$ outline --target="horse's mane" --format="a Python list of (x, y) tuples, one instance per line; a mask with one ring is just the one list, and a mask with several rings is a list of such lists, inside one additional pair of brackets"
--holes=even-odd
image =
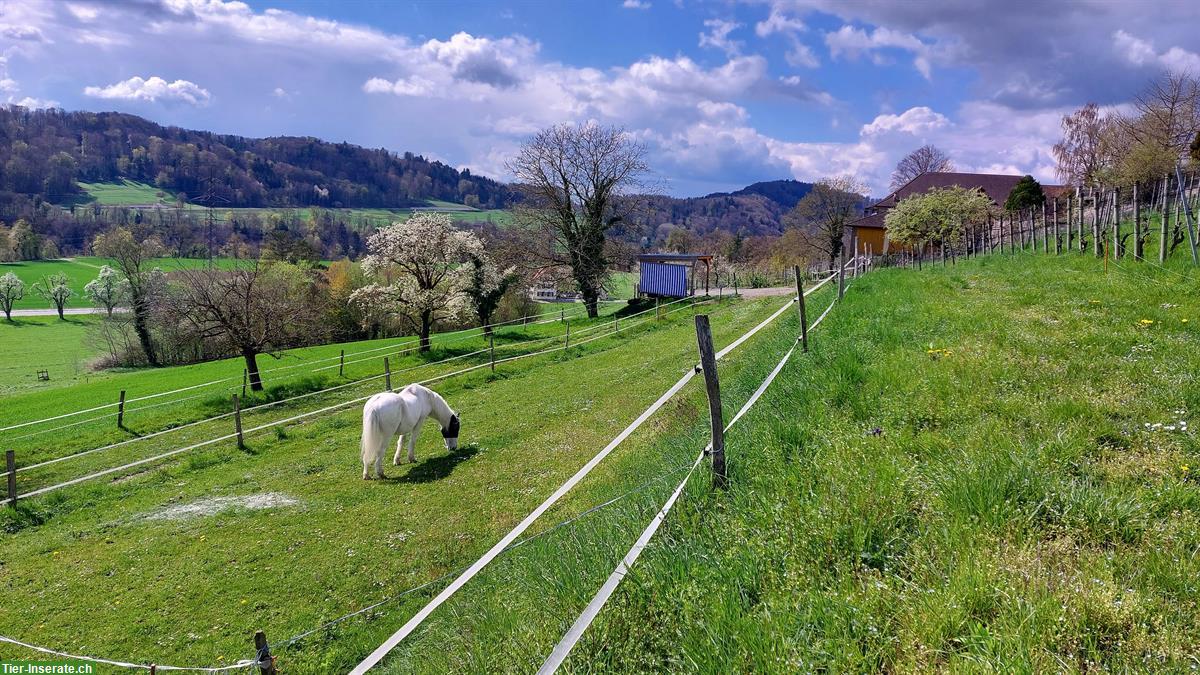
[(431, 406), (433, 411), (440, 421), (444, 419), (448, 422), (451, 416), (456, 414), (443, 397), (435, 391), (423, 385), (414, 383), (404, 389), (413, 389), (427, 394), (431, 402)]

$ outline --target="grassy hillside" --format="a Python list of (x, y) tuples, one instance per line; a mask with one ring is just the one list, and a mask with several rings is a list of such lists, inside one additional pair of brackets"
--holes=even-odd
[[(56, 317), (16, 317), (11, 323), (0, 320), (0, 382), (0, 396), (8, 396), (18, 391), (34, 388), (57, 388), (94, 379), (99, 376), (89, 371), (89, 363), (99, 352), (87, 339), (88, 328), (101, 319), (95, 315), (69, 315), (64, 322)], [(36, 377), (39, 370), (47, 370), (50, 380), (42, 381)]]
[[(128, 477), (76, 486), (0, 515), (9, 532), (0, 541), (6, 601), (0, 608), (0, 622), (10, 633), (68, 649), (187, 664), (229, 663), (245, 656), (247, 630), (264, 627), (278, 644), (286, 637), (440, 575), (475, 558), (661, 393), (695, 359), (691, 313), (685, 310), (645, 330), (572, 349), (572, 353), (501, 365), (494, 377), (486, 369), (436, 386), (463, 416), (462, 447), (447, 454), (433, 428), (422, 434), (416, 466), (388, 467), (392, 480), (366, 483), (360, 479), (358, 407), (280, 432), (253, 436), (245, 453), (228, 444), (188, 454)], [(550, 516), (566, 517), (643, 480), (642, 471), (661, 471), (660, 456), (674, 446), (661, 439), (694, 426), (698, 387), (691, 387), (685, 403), (632, 439)], [(290, 672), (339, 672), (390, 631), (392, 621), (413, 609), (422, 597), (413, 595), (407, 604), (390, 607), (387, 621), (352, 622), (331, 643), (298, 646), (287, 652)], [(773, 299), (712, 307), (717, 345), (727, 344), (781, 303)], [(20, 651), (0, 645), (2, 656), (18, 656)]]
[(173, 194), (146, 183), (142, 183), (126, 179), (116, 183), (78, 183), (79, 187), (85, 193), (85, 197), (76, 198), (76, 202), (83, 203), (94, 203), (104, 206), (131, 206), (170, 205), (175, 203), (175, 198)]
[[(712, 494), (697, 480), (653, 547), (570, 662), (572, 669), (616, 672), (737, 669), (747, 671), (916, 672), (1185, 671), (1198, 661), (1197, 646), (1186, 639), (1200, 618), (1197, 596), (1200, 488), (1194, 475), (1200, 452), (1191, 424), (1200, 405), (1197, 276), (1127, 262), (1105, 273), (1094, 258), (995, 258), (922, 273), (888, 270), (861, 280), (815, 336), (813, 353), (792, 363), (730, 442), (734, 487), (728, 494)], [(506, 606), (528, 607), (525, 594), (502, 600), (495, 590), (458, 605), (397, 659), (397, 671), (437, 639), (471, 636), (442, 646), (448, 665), (466, 661), (466, 645), (483, 660), (498, 653), (506, 631), (486, 631), (483, 620), (506, 624)], [(549, 628), (508, 631), (546, 650), (586, 600), (586, 591), (528, 622)], [(539, 571), (538, 587), (562, 587), (571, 577), (554, 567)], [(512, 571), (507, 590), (531, 585), (532, 564)]]
[[(1200, 450), (1192, 428), (1200, 398), (1199, 300), (1190, 268), (1099, 261), (1076, 255), (996, 257), (918, 270), (882, 270), (857, 281), (754, 409), (727, 438), (732, 488), (713, 493), (703, 464), (650, 547), (566, 663), (567, 672), (1184, 671), (1200, 657), (1189, 636), (1198, 621)], [(248, 634), (260, 627), (279, 640), (453, 572), (474, 559), (661, 392), (696, 358), (692, 325), (680, 317), (635, 340), (491, 378), (482, 373), (443, 387), (463, 415), (465, 449), (450, 457), (427, 432), (415, 466), (392, 469), (394, 481), (364, 484), (357, 480), (357, 419), (350, 413), (253, 440), (246, 454), (223, 446), (114, 483), (81, 486), (6, 516), (11, 534), (0, 545), (9, 602), (0, 608), (0, 623), (56, 646), (147, 661), (169, 655), (182, 666), (244, 659)], [(533, 528), (544, 535), (502, 556), (441, 608), (384, 662), (384, 673), (534, 671), (674, 487), (707, 435), (704, 397), (697, 380)], [(276, 650), (290, 672), (342, 672), (362, 658), (440, 589), (444, 580)], [(720, 366), (727, 421), (794, 341), (797, 319), (789, 312)], [(780, 299), (737, 302), (713, 309), (718, 348), (779, 305)], [(245, 498), (267, 493), (296, 501), (256, 511)], [(211, 514), (160, 520), (176, 506), (219, 508)], [(633, 494), (594, 514), (584, 510), (632, 490)], [(809, 300), (817, 312), (830, 301), (828, 288)], [(579, 514), (580, 519), (558, 530), (550, 525)]]
[[(504, 209), (477, 209), (457, 203), (438, 200), (428, 200), (428, 206), (416, 209), (410, 208), (356, 208), (328, 209), (353, 223), (363, 221), (376, 225), (405, 220), (417, 211), (430, 211), (446, 213), (456, 221), (469, 223), (490, 222), (499, 225), (511, 224), (512, 213)], [(103, 207), (151, 207), (174, 208), (176, 204), (175, 196), (152, 185), (128, 180), (112, 183), (78, 183), (84, 194), (73, 197), (71, 203), (76, 205), (91, 204)], [(307, 217), (309, 209), (241, 208), (228, 208), (216, 207), (218, 213), (248, 214), (253, 213), (266, 214), (272, 211), (287, 210)], [(189, 203), (182, 207), (190, 211), (203, 212), (208, 208), (200, 204)]]
[[(68, 259), (0, 263), (0, 275), (13, 272), (26, 283), (24, 299), (15, 302), (14, 309), (48, 309), (54, 306), (33, 292), (32, 285), (44, 276), (57, 273), (64, 273), (70, 278), (70, 286), (74, 292), (67, 306), (73, 308), (93, 307), (84, 294), (84, 285), (96, 278), (101, 267), (112, 262), (104, 257), (80, 256)], [(202, 267), (208, 264), (207, 259), (179, 258), (157, 258), (150, 261), (151, 266), (157, 266), (168, 272), (173, 269)], [(214, 264), (222, 268), (233, 267), (241, 262), (231, 258), (215, 258)], [(0, 333), (3, 333), (4, 324), (0, 322)]]

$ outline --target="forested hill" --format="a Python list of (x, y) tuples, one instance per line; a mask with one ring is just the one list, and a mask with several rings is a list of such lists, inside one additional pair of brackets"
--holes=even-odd
[(682, 228), (701, 236), (718, 229), (748, 235), (766, 235), (779, 234), (784, 229), (783, 216), (794, 207), (799, 200), (812, 189), (812, 184), (790, 179), (756, 183), (734, 192), (712, 194), (695, 198), (679, 198), (663, 196), (643, 196), (645, 207), (637, 209), (634, 218), (639, 224), (657, 228), (668, 226)]
[(806, 195), (812, 190), (814, 184), (788, 179), (761, 182), (757, 182), (731, 193), (711, 193), (705, 198), (732, 196), (739, 196), (760, 195), (778, 204), (786, 210), (790, 210)]
[(304, 137), (250, 138), (163, 126), (137, 116), (120, 113), (67, 112), (60, 110), (31, 110), (15, 106), (0, 107), (0, 202), (38, 201), (67, 202), (79, 191), (78, 182), (111, 182), (126, 179), (148, 183), (190, 202), (231, 207), (402, 207), (420, 204), (431, 198), (485, 208), (503, 208), (513, 199), (513, 192), (503, 184), (408, 153), (399, 156), (388, 151)]

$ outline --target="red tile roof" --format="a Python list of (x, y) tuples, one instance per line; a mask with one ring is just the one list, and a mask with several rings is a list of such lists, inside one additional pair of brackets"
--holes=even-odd
[[(886, 210), (909, 196), (924, 193), (932, 189), (954, 187), (977, 188), (983, 191), (997, 206), (1002, 205), (1013, 188), (1022, 177), (1018, 175), (1009, 175), (945, 172), (926, 172), (914, 178), (893, 192), (866, 208), (866, 215), (849, 225), (853, 227), (885, 228), (884, 217)], [(1043, 190), (1048, 198), (1059, 196), (1067, 189), (1062, 185), (1043, 185)]]

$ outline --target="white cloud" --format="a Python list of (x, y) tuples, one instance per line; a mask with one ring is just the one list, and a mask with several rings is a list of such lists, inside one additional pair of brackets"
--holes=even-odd
[(98, 7), (91, 5), (68, 2), (65, 6), (71, 14), (77, 19), (83, 22), (91, 22), (96, 20), (100, 16), (100, 11)]
[(178, 102), (199, 105), (206, 104), (211, 98), (209, 92), (196, 84), (186, 80), (177, 80), (169, 83), (161, 77), (153, 76), (147, 79), (135, 76), (127, 80), (103, 87), (89, 86), (84, 89), (84, 94), (92, 97), (108, 99), (140, 100), (154, 102)]
[(646, 10), (651, 8), (651, 3), (644, 0), (624, 0), (621, 7), (628, 9)]
[(1200, 54), (1194, 53), (1177, 46), (1173, 46), (1161, 54), (1156, 51), (1152, 42), (1138, 38), (1123, 30), (1117, 30), (1113, 35), (1115, 47), (1119, 53), (1130, 63), (1138, 66), (1145, 66), (1150, 65), (1164, 67), (1177, 72), (1187, 72), (1200, 74)]
[(47, 41), (42, 31), (37, 26), (14, 24), (0, 24), (0, 37), (6, 38), (19, 41), (42, 42)]
[(729, 34), (743, 25), (730, 20), (720, 19), (710, 19), (704, 21), (704, 25), (710, 30), (699, 34), (699, 47), (712, 47), (720, 50), (733, 57), (739, 53), (743, 43), (729, 38)]
[(767, 19), (757, 23), (755, 27), (756, 34), (760, 37), (765, 37), (777, 33), (793, 34), (807, 31), (807, 27), (804, 22), (796, 18), (790, 17), (779, 7), (773, 7)]
[(943, 115), (925, 106), (912, 107), (901, 114), (882, 114), (878, 116), (871, 122), (862, 127), (861, 132), (862, 136), (870, 136), (897, 132), (916, 136), (949, 126), (949, 120)]
[(36, 109), (55, 108), (59, 107), (59, 102), (54, 100), (26, 96), (18, 100), (13, 100), (10, 96), (9, 103), (31, 109)]
[[(894, 48), (910, 52), (914, 55), (914, 66), (927, 79), (931, 79), (931, 67), (932, 47), (926, 44), (913, 34), (900, 32), (884, 27), (877, 27), (869, 31), (846, 24), (838, 30), (825, 35), (825, 41), (832, 57), (836, 59), (844, 55), (854, 59), (865, 53), (877, 58), (881, 56), (875, 50)], [(887, 61), (875, 61), (882, 64)]]

